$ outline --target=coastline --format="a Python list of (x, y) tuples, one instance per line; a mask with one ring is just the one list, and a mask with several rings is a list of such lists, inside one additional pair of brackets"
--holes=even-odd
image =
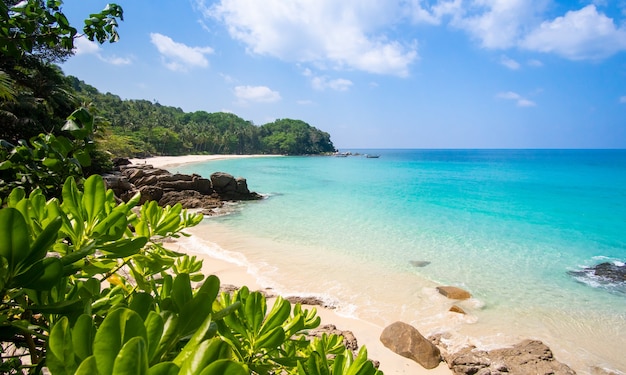
[[(340, 315), (335, 310), (319, 306), (306, 306), (307, 309), (315, 308), (322, 321), (322, 324), (334, 324), (339, 330), (351, 331), (358, 340), (359, 347), (366, 346), (369, 358), (380, 362), (380, 370), (387, 374), (412, 374), (435, 375), (447, 375), (453, 373), (443, 361), (435, 369), (427, 370), (416, 362), (396, 354), (384, 346), (379, 338), (384, 327), (374, 323), (359, 319)], [(247, 286), (252, 290), (262, 290), (266, 289), (245, 264), (222, 259), (184, 244), (180, 240), (167, 245), (173, 250), (186, 253), (203, 260), (203, 267), (202, 272), (206, 275), (215, 275), (220, 278), (221, 285)], [(132, 164), (150, 164), (157, 168), (170, 169), (185, 164), (233, 158), (276, 157), (280, 155), (187, 155), (171, 157), (155, 157), (144, 159), (131, 159)]]
[(156, 168), (166, 169), (188, 164), (199, 163), (208, 161), (229, 159), (242, 158), (274, 157), (278, 157), (282, 155), (257, 154), (251, 155), (237, 155), (216, 154), (212, 155), (192, 155), (170, 156), (161, 156), (145, 158), (135, 158), (129, 159), (132, 164), (149, 164)]
[[(317, 305), (302, 305), (307, 309), (315, 308), (321, 320), (321, 325), (332, 324), (342, 331), (351, 331), (357, 339), (359, 347), (366, 346), (368, 353), (368, 358), (380, 362), (379, 369), (386, 374), (449, 375), (453, 373), (443, 360), (435, 369), (429, 370), (425, 369), (416, 362), (396, 354), (384, 347), (379, 338), (382, 330), (386, 328), (364, 320), (339, 315), (335, 310)], [(202, 273), (206, 275), (214, 275), (218, 277), (221, 285), (233, 285), (237, 287), (246, 286), (251, 290), (257, 290), (275, 293), (261, 284), (248, 269), (246, 265), (231, 261), (218, 258), (177, 241), (167, 245), (170, 249), (187, 254), (203, 261)]]

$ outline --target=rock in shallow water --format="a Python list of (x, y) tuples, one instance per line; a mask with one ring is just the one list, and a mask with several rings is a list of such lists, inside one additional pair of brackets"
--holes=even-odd
[(462, 300), (471, 298), (471, 294), (467, 291), (463, 289), (457, 287), (451, 286), (440, 286), (436, 288), (440, 294), (441, 294), (447, 297), (447, 298), (454, 299)]

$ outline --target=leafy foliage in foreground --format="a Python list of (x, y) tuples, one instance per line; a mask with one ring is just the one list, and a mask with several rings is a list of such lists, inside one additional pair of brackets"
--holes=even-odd
[[(117, 204), (111, 191), (106, 191), (101, 176), (93, 175), (84, 182), (84, 190), (79, 189), (71, 176), (63, 185), (61, 198), (48, 198), (37, 188), (28, 195), (20, 187), (13, 190), (0, 210), (0, 336), (2, 343), (0, 370), (10, 373), (40, 373), (45, 366), (54, 374), (275, 374), (279, 373), (307, 375), (338, 374), (378, 374), (363, 348), (355, 358), (342, 344), (341, 337), (327, 336), (310, 341), (302, 333), (319, 325), (315, 310), (305, 310), (278, 297), (269, 310), (265, 297), (244, 287), (233, 294), (219, 293), (219, 278), (198, 273), (202, 264), (193, 257), (176, 253), (163, 247), (162, 239), (184, 235), (182, 229), (198, 224), (203, 216), (188, 213), (179, 206), (160, 208), (153, 201), (142, 205), (139, 216), (133, 209), (139, 200), (138, 196), (125, 203)], [(21, 362), (28, 355), (30, 364)]]

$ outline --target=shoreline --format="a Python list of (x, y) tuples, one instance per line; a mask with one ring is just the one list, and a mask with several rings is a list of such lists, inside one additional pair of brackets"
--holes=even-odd
[[(368, 359), (380, 362), (379, 369), (387, 374), (446, 375), (454, 374), (443, 360), (437, 367), (428, 371), (416, 362), (396, 354), (385, 347), (379, 339), (381, 333), (384, 328), (371, 322), (356, 318), (340, 315), (335, 309), (316, 305), (303, 305), (303, 309), (316, 309), (318, 315), (321, 319), (321, 326), (328, 324), (335, 325), (339, 330), (352, 332), (357, 340), (359, 347), (366, 346), (368, 353)], [(184, 244), (178, 240), (167, 245), (169, 249), (187, 254), (203, 261), (202, 273), (206, 276), (215, 274), (220, 280), (220, 285), (233, 285), (237, 287), (246, 286), (252, 291), (257, 290), (274, 294), (275, 291), (262, 285), (253, 273), (249, 271), (247, 266), (232, 260), (220, 259), (200, 250)], [(270, 298), (267, 303), (272, 303)], [(293, 295), (282, 297), (293, 297)]]
[(239, 155), (217, 154), (211, 155), (192, 155), (170, 156), (160, 156), (144, 158), (133, 158), (129, 159), (132, 164), (140, 165), (143, 164), (149, 164), (156, 168), (166, 169), (183, 165), (198, 163), (209, 161), (230, 159), (243, 158), (277, 157), (281, 157), (283, 155), (267, 154)]
[[(352, 332), (357, 340), (359, 347), (367, 347), (369, 359), (378, 361), (380, 365), (379, 369), (386, 374), (449, 375), (454, 373), (448, 367), (446, 362), (442, 361), (437, 368), (428, 370), (412, 360), (403, 357), (386, 348), (379, 339), (381, 332), (385, 327), (361, 319), (340, 315), (336, 310), (316, 305), (302, 305), (308, 309), (315, 308), (322, 321), (321, 325), (328, 324), (333, 324), (340, 330)], [(221, 285), (246, 286), (252, 290), (261, 290), (272, 291), (262, 285), (253, 273), (249, 271), (247, 265), (231, 260), (222, 259), (189, 246), (185, 246), (179, 239), (167, 246), (173, 250), (195, 256), (203, 261), (202, 271), (205, 276), (214, 275), (218, 277)], [(278, 157), (282, 155), (185, 155), (183, 156), (174, 156), (154, 157), (143, 159), (129, 159), (134, 164), (150, 164), (156, 168), (168, 169), (185, 164), (198, 163), (215, 160), (221, 160), (235, 158)]]

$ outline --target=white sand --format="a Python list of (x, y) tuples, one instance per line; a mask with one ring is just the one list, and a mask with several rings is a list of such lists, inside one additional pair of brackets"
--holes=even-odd
[(143, 159), (135, 158), (129, 160), (134, 164), (149, 164), (156, 168), (161, 168), (166, 169), (176, 167), (185, 164), (197, 163), (215, 160), (219, 160), (235, 158), (267, 157), (276, 157), (281, 155), (185, 155), (181, 156), (166, 156), (152, 157)]
[[(381, 333), (384, 328), (369, 322), (361, 320), (338, 315), (334, 310), (323, 308), (319, 306), (308, 306), (309, 309), (315, 307), (322, 320), (322, 324), (334, 324), (339, 329), (353, 332), (360, 346), (366, 346), (368, 351), (368, 357), (380, 362), (380, 370), (387, 374), (405, 374), (448, 375), (453, 373), (443, 361), (436, 369), (427, 370), (417, 363), (393, 353), (382, 344), (379, 339)], [(245, 266), (210, 257), (209, 255), (181, 247), (176, 242), (167, 246), (176, 251), (184, 252), (197, 257), (203, 259), (203, 274), (208, 275), (215, 275), (219, 277), (222, 285), (229, 284), (239, 286), (247, 286), (252, 290), (259, 290), (263, 289), (254, 276), (250, 274)], [(164, 157), (156, 157), (145, 159), (131, 159), (132, 164), (150, 164), (155, 167), (167, 169), (184, 164), (231, 158), (276, 156), (278, 155), (186, 155), (188, 156)]]

